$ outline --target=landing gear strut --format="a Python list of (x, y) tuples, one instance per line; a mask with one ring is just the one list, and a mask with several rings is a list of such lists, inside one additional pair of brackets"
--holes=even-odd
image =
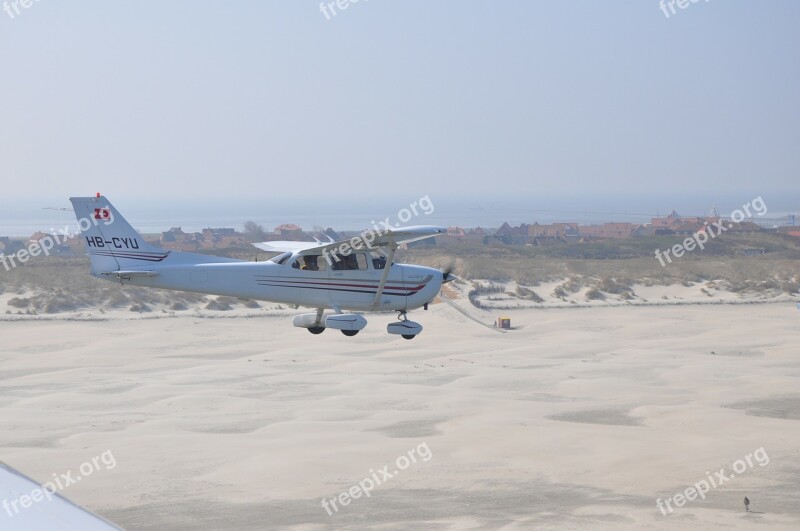
[[(398, 320), (403, 321), (401, 322), (406, 323), (408, 320), (406, 311), (401, 311), (398, 316)], [(401, 335), (404, 339), (409, 340), (416, 338), (416, 334), (401, 334)]]
[(324, 325), (323, 316), (324, 308), (318, 308), (315, 314), (306, 314), (298, 315), (293, 318), (293, 326), (306, 328), (311, 333), (317, 335), (325, 331), (326, 327)]

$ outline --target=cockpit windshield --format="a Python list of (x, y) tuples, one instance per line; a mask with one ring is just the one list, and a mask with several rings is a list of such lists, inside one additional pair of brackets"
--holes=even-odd
[(271, 262), (283, 265), (292, 255), (292, 252), (285, 252), (274, 257), (269, 260)]

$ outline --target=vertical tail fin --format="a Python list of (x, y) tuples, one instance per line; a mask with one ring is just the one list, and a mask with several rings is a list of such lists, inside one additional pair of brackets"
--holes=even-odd
[(76, 197), (70, 198), (80, 228), (87, 254), (90, 258), (93, 274), (97, 275), (122, 270), (145, 270), (152, 269), (152, 264), (160, 262), (168, 256), (169, 252), (146, 242), (130, 225), (104, 196), (99, 195), (95, 197)]

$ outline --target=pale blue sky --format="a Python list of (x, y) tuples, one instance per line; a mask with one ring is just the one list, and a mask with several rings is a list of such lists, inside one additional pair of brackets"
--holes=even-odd
[(474, 1), (362, 0), (327, 21), (317, 0), (217, 2), (173, 0), (166, 2), (40, 0), (14, 18), (0, 11), (0, 169), (5, 198), (45, 196), (56, 199), (102, 191), (110, 197), (140, 198), (156, 192), (202, 198), (389, 197), (401, 191), (404, 198), (500, 195), (501, 186), (518, 198), (579, 192), (584, 195), (731, 193), (748, 200), (758, 195), (797, 193), (800, 169), (800, 1), (717, 0), (695, 3), (667, 19), (655, 0), (601, 1)]

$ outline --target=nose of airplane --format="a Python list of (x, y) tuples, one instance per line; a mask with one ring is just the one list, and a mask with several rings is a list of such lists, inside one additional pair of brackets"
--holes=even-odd
[(448, 283), (456, 278), (453, 274), (452, 276), (452, 271), (453, 267), (452, 266), (448, 266), (448, 267), (442, 270), (441, 269), (442, 279), (442, 284)]

